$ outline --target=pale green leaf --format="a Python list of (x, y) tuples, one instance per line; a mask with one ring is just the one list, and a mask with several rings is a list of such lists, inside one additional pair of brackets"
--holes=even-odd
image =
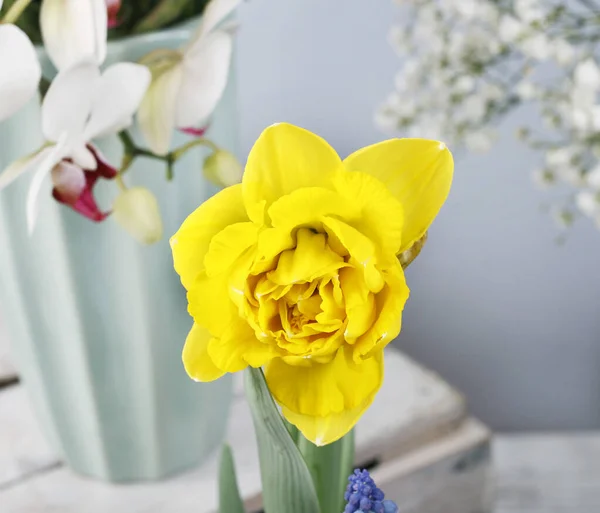
[(231, 449), (228, 445), (224, 445), (222, 450), (220, 463), (219, 476), (219, 513), (244, 513), (243, 502), (240, 495), (237, 482), (236, 474), (233, 457)]
[(261, 370), (249, 368), (245, 374), (245, 384), (248, 401), (250, 405), (257, 437), (263, 490), (264, 509), (266, 513), (319, 513), (319, 504), (310, 473), (298, 449), (294, 443), (272, 398)]

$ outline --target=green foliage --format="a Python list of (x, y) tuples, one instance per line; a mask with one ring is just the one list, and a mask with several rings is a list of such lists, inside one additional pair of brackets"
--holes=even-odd
[(245, 374), (245, 384), (247, 397), (251, 408), (258, 444), (265, 513), (320, 513), (319, 504), (311, 476), (306, 464), (294, 442), (272, 398), (261, 370), (249, 368)]
[(344, 508), (344, 494), (348, 481), (348, 476), (352, 473), (354, 461), (354, 430), (335, 443), (322, 447), (318, 447), (306, 439), (300, 434), (297, 440), (297, 445), (301, 452), (312, 476), (322, 512), (341, 512)]
[(239, 492), (234, 463), (231, 448), (226, 444), (222, 450), (220, 463), (219, 478), (219, 513), (244, 513), (243, 502)]
[[(209, 0), (122, 0), (122, 6), (118, 16), (119, 26), (109, 31), (109, 39), (118, 39), (128, 35), (154, 31), (168, 27), (194, 17), (200, 16)], [(42, 0), (34, 0), (17, 21), (17, 25), (27, 33), (34, 43), (41, 44), (41, 34), (39, 24), (39, 13)], [(16, 0), (5, 0), (1, 13), (5, 14)]]

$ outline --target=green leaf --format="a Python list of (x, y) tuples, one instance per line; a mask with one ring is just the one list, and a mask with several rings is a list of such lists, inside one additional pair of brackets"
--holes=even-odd
[(345, 502), (343, 497), (348, 481), (348, 477), (353, 470), (354, 458), (354, 431), (352, 431), (340, 440), (330, 445), (318, 447), (300, 434), (297, 444), (311, 473), (322, 512), (343, 512)]
[(284, 423), (289, 434), (293, 441), (296, 445), (299, 438), (299, 436), (301, 436), (300, 432), (297, 427), (290, 423), (284, 418)]
[(188, 0), (160, 0), (156, 6), (134, 27), (134, 32), (139, 33), (154, 30), (167, 25), (179, 18), (191, 2)]
[(243, 502), (240, 495), (238, 487), (232, 451), (229, 445), (224, 445), (222, 450), (220, 463), (219, 476), (219, 513), (244, 513)]
[(249, 368), (245, 374), (245, 388), (255, 427), (258, 445), (263, 491), (264, 508), (266, 513), (320, 513), (319, 504), (310, 473), (298, 449), (294, 443), (274, 402), (265, 380), (262, 370)]

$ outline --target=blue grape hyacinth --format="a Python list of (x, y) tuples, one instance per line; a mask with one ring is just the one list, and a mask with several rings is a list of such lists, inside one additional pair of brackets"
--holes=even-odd
[(343, 498), (347, 503), (344, 513), (398, 513), (398, 506), (392, 501), (388, 500), (384, 500), (385, 495), (376, 485), (367, 470), (356, 469), (352, 475), (348, 478), (349, 483)]

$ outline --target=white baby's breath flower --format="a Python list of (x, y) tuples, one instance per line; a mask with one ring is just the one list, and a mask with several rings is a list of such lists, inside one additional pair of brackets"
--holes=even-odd
[(535, 84), (528, 80), (522, 80), (516, 87), (515, 91), (520, 98), (524, 100), (530, 100), (537, 97), (539, 95), (539, 91)]
[(549, 39), (544, 33), (536, 33), (531, 36), (525, 38), (519, 45), (521, 51), (524, 55), (540, 61), (548, 60), (551, 56), (551, 48)]
[(494, 138), (494, 133), (489, 129), (483, 129), (476, 131), (469, 134), (465, 137), (465, 145), (470, 151), (478, 153), (483, 153), (488, 151), (492, 146)]
[(585, 181), (587, 185), (596, 191), (600, 191), (600, 163), (599, 163), (585, 175)]
[(512, 15), (502, 15), (498, 28), (498, 34), (502, 42), (507, 43), (513, 43), (523, 36), (526, 31), (526, 26)]
[(600, 199), (599, 195), (597, 191), (587, 190), (583, 190), (578, 193), (576, 197), (576, 204), (580, 211), (586, 216), (594, 218), (600, 215)]
[(572, 63), (576, 56), (576, 52), (574, 47), (567, 41), (563, 39), (557, 39), (559, 40), (554, 40), (551, 46), (551, 52), (552, 56), (560, 66), (568, 66)]
[(574, 148), (570, 147), (559, 148), (551, 149), (546, 153), (545, 158), (546, 164), (551, 167), (554, 168), (570, 165), (574, 157), (575, 152)]
[(539, 0), (514, 0), (514, 9), (516, 14), (518, 18), (527, 23), (531, 23), (540, 20), (544, 16), (544, 12), (542, 6), (542, 2)]
[(586, 89), (596, 91), (600, 88), (600, 69), (593, 58), (588, 58), (577, 65), (574, 72), (574, 78), (575, 86), (581, 90)]
[(470, 93), (474, 90), (475, 86), (475, 81), (473, 77), (466, 75), (462, 75), (454, 84), (454, 89), (457, 93), (462, 94)]

